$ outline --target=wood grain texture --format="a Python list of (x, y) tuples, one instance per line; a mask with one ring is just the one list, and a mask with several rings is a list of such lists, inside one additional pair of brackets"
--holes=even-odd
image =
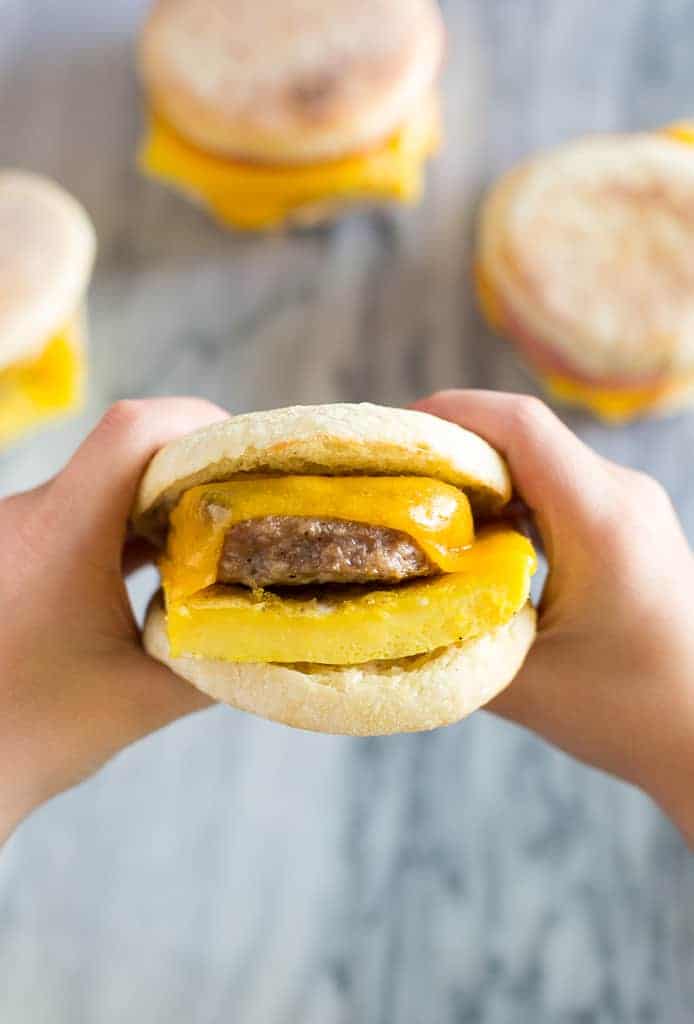
[[(694, 1011), (694, 863), (673, 831), (642, 796), (564, 758), (518, 730), (484, 716), (430, 735), (360, 741), (306, 735), (217, 709), (173, 727), (126, 753), (90, 783), (47, 806), (23, 827), (0, 856), (0, 1020), (9, 1024), (112, 1024), (116, 1022), (364, 1024), (686, 1023)], [(98, 227), (100, 256), (91, 297), (93, 379), (85, 415), (31, 440), (0, 461), (2, 492), (36, 483), (58, 467), (111, 399), (159, 393), (198, 392), (238, 410), (295, 402), (368, 399), (398, 404), (435, 387), (465, 384), (532, 390), (532, 384), (503, 345), (483, 328), (473, 305), (469, 276), (475, 210), (484, 184), (525, 153), (585, 131), (657, 125), (692, 111), (694, 6), (691, 0), (451, 0), (444, 6), (452, 37), (446, 81), (448, 146), (431, 174), (427, 199), (418, 211), (354, 218), (333, 229), (283, 239), (231, 238), (170, 192), (138, 176), (133, 163), (142, 112), (133, 73), (132, 38), (145, 8), (134, 0), (107, 5), (80, 0), (0, 0), (0, 162), (52, 173), (87, 205)], [(693, 415), (610, 433), (578, 415), (570, 425), (606, 455), (656, 474), (668, 487), (693, 537), (694, 486), (686, 469), (694, 443)], [(135, 599), (140, 608), (153, 581), (149, 572), (136, 580)]]

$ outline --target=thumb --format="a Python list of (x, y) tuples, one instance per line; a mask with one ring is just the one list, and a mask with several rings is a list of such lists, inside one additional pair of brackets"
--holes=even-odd
[(437, 393), (416, 403), (415, 408), (454, 422), (479, 434), (504, 456), (509, 465), (515, 488), (536, 517), (549, 552), (553, 540), (564, 531), (594, 521), (607, 506), (611, 487), (610, 465), (575, 436), (543, 402), (531, 396), (472, 390), (450, 390)]
[(51, 483), (51, 511), (55, 522), (66, 524), (62, 536), (71, 538), (78, 550), (101, 551), (106, 561), (120, 565), (121, 551), (126, 535), (127, 520), (140, 478), (149, 460), (160, 447), (178, 437), (228, 417), (229, 413), (202, 399), (173, 397), (133, 401), (121, 401), (112, 406), (79, 448), (63, 471)]

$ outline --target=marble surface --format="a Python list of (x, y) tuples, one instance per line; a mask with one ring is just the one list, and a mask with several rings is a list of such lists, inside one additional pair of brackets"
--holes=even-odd
[[(465, 724), (428, 735), (359, 741), (302, 734), (219, 708), (170, 728), (120, 757), (97, 778), (44, 808), (26, 823), (0, 856), (0, 1020), (6, 1024), (112, 1024), (116, 1022), (368, 1024), (685, 1023), (694, 1017), (694, 862), (670, 826), (640, 794), (572, 762), (520, 731), (480, 713)], [(656, 125), (691, 111), (694, 94), (694, 2), (677, 0), (448, 0), (451, 52), (445, 81), (449, 146), (431, 174), (427, 202), (416, 212), (355, 218), (332, 230), (275, 240), (232, 239), (175, 196), (138, 176), (132, 160), (141, 118), (131, 43), (144, 6), (134, 0), (98, 5), (85, 0), (0, 0), (0, 161), (54, 174), (81, 198), (95, 218), (101, 249), (91, 296), (92, 380), (89, 405), (81, 417), (34, 438), (0, 461), (1, 492), (33, 484), (58, 468), (108, 403), (117, 397), (178, 392), (202, 393), (236, 410), (302, 401), (372, 399), (397, 404), (438, 386), (469, 384), (531, 390), (533, 386), (503, 346), (482, 327), (471, 297), (469, 271), (475, 208), (485, 182), (526, 152), (585, 131)], [(654, 473), (665, 482), (694, 537), (694, 485), (687, 469), (694, 444), (694, 415), (612, 433), (573, 415), (571, 425), (605, 454)], [(154, 581), (147, 571), (135, 581), (134, 599), (140, 607)]]

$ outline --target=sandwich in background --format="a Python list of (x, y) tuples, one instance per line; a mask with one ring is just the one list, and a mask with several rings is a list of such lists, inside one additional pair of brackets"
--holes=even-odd
[(264, 717), (304, 729), (341, 734), (372, 735), (429, 729), (459, 720), (489, 700), (515, 677), (535, 636), (535, 615), (528, 598), (536, 561), (531, 543), (502, 520), (512, 489), (505, 462), (484, 440), (460, 427), (424, 413), (363, 404), (296, 407), (235, 416), (165, 446), (152, 460), (141, 483), (133, 512), (134, 531), (164, 546), (161, 569), (163, 592), (149, 608), (143, 639), (148, 652), (212, 697)]
[(95, 234), (88, 216), (76, 200), (55, 183), (32, 173), (9, 170), (0, 172), (0, 446), (4, 446), (42, 422), (75, 409), (81, 404), (85, 371), (85, 322), (84, 297), (95, 256)]
[(598, 136), (576, 141), (540, 155), (507, 173), (486, 196), (481, 215), (476, 266), (478, 294), (487, 320), (501, 334), (512, 340), (554, 398), (588, 409), (606, 422), (618, 424), (640, 416), (665, 413), (690, 402), (694, 394), (694, 147), (694, 131), (682, 124), (660, 133)]
[(139, 64), (149, 106), (147, 136), (140, 155), (141, 166), (148, 173), (166, 181), (234, 228), (256, 230), (328, 220), (354, 204), (413, 203), (421, 194), (424, 164), (439, 142), (439, 108), (435, 85), (443, 56), (444, 28), (436, 0), (208, 0), (156, 0), (142, 32)]

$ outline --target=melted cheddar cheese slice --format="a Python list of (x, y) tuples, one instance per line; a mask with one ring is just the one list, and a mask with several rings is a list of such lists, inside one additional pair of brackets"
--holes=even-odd
[(0, 444), (5, 444), (42, 421), (74, 408), (80, 404), (82, 396), (84, 369), (83, 349), (81, 335), (81, 318), (79, 314), (50, 339), (38, 355), (0, 369)]
[(694, 145), (694, 121), (683, 121), (671, 124), (662, 129), (663, 133), (676, 140), (689, 145)]
[(474, 526), (468, 498), (457, 488), (433, 479), (418, 477), (337, 477), (288, 475), (283, 477), (246, 479), (199, 486), (186, 491), (171, 514), (167, 554), (161, 565), (162, 577), (168, 600), (174, 602), (191, 595), (215, 583), (225, 534), (235, 523), (265, 516), (309, 516), (347, 520), (401, 531), (416, 541), (432, 563), (444, 572), (456, 571), (464, 560), (466, 549), (474, 542)]
[(528, 601), (530, 581), (536, 563), (532, 546), (526, 538), (506, 527), (485, 530), (460, 559), (458, 571), (381, 589), (354, 586), (344, 593), (313, 591), (314, 597), (277, 595), (268, 591), (254, 594), (240, 587), (214, 586), (178, 603), (167, 602), (168, 633), (172, 656), (189, 656), (223, 661), (257, 663), (308, 663), (344, 665), (402, 658), (473, 639), (509, 621)]
[[(488, 528), (476, 539), (469, 501), (460, 490), (437, 480), (419, 477), (350, 477), (283, 476), (244, 478), (194, 487), (185, 492), (171, 514), (167, 550), (161, 565), (170, 646), (173, 657), (184, 655), (234, 662), (297, 662), (345, 665), (408, 657), (479, 636), (510, 620), (526, 603), (536, 560), (530, 541), (507, 527)], [(279, 594), (268, 590), (253, 592), (241, 586), (219, 585), (216, 581), (225, 535), (234, 523), (269, 515), (300, 515), (356, 521), (398, 530), (413, 538), (442, 574), (393, 586), (317, 587)]]
[(587, 408), (604, 421), (615, 424), (621, 424), (650, 410), (670, 394), (675, 392), (681, 385), (680, 380), (672, 383), (630, 388), (604, 388), (579, 381), (570, 377), (557, 374), (543, 376), (543, 382), (549, 393), (562, 402)]
[(140, 154), (140, 163), (145, 171), (178, 187), (185, 193), (204, 204), (223, 222), (237, 228), (252, 230), (277, 227), (295, 215), (362, 200), (389, 199), (407, 203), (416, 201), (422, 190), (422, 163), (437, 149), (439, 138), (439, 119), (434, 100), (428, 103), (388, 141), (370, 151), (333, 161), (310, 165), (275, 166), (246, 163), (205, 151), (186, 141), (158, 114), (151, 115), (148, 134)]

